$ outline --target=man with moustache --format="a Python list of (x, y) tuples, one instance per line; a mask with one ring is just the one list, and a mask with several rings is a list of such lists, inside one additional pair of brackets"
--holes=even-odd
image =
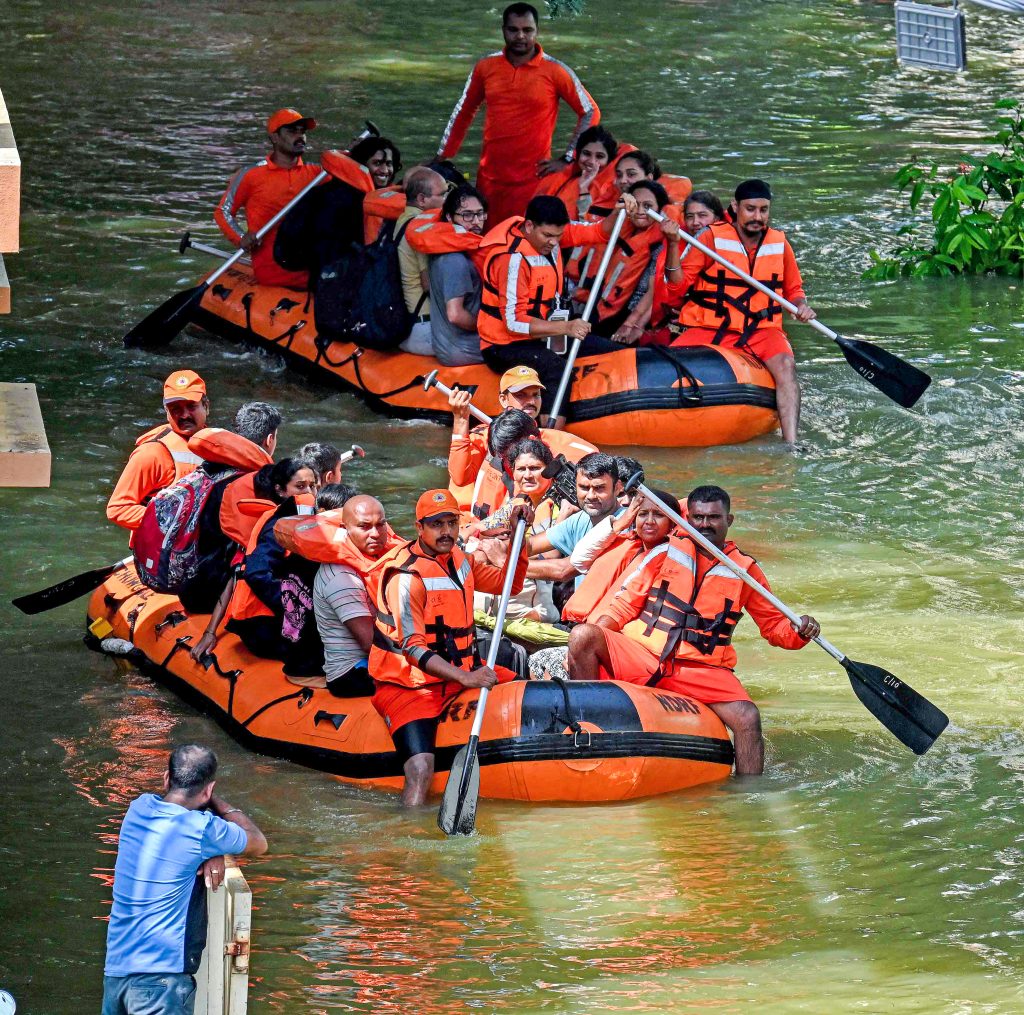
[[(764, 748), (759, 712), (734, 672), (737, 655), (731, 644), (732, 633), (746, 609), (769, 644), (786, 649), (801, 649), (821, 632), (817, 620), (805, 614), (796, 629), (784, 614), (748, 586), (688, 536), (674, 532), (628, 570), (616, 594), (600, 603), (595, 622), (575, 626), (569, 640), (568, 669), (572, 679), (612, 679), (650, 686), (688, 696), (712, 709), (733, 734), (737, 775), (760, 775), (764, 768)], [(768, 590), (770, 586), (758, 563), (726, 538), (733, 519), (729, 494), (718, 486), (701, 486), (687, 496), (687, 519), (706, 538)]]
[[(546, 54), (537, 42), (538, 10), (528, 3), (513, 3), (503, 11), (502, 26), (505, 48), (478, 61), (470, 75), (442, 137), (437, 160), (453, 159), (457, 154), (481, 103), (487, 106), (477, 184), (490, 205), (489, 220), (492, 226), (513, 215), (522, 215), (537, 187), (537, 177), (556, 170), (574, 158), (576, 142), (582, 132), (600, 121), (600, 109), (574, 72), (566, 65)], [(562, 160), (551, 160), (551, 147), (561, 99), (577, 113), (578, 121)]]
[[(255, 235), (261, 227), (299, 194), (322, 171), (318, 165), (304, 163), (301, 156), (307, 148), (306, 133), (316, 127), (316, 120), (302, 115), (294, 108), (283, 108), (270, 115), (266, 127), (271, 150), (264, 161), (238, 171), (231, 179), (215, 210), (214, 219), (229, 241), (251, 254), (254, 275), (258, 284), (303, 289), (308, 288), (308, 272), (287, 271), (274, 260), (273, 253), (277, 226), (259, 241)], [(244, 231), (237, 217), (244, 208), (246, 224)]]
[[(680, 267), (666, 267), (669, 295), (683, 304), (679, 320), (684, 330), (673, 346), (708, 345), (745, 349), (762, 361), (775, 379), (777, 407), (785, 442), (796, 443), (800, 411), (800, 391), (792, 348), (782, 327), (782, 310), (780, 305), (698, 250), (692, 247)], [(751, 178), (738, 185), (732, 207), (735, 222), (715, 222), (700, 236), (701, 241), (751, 276), (776, 291), (798, 307), (797, 319), (806, 323), (817, 316), (808, 304), (795, 255), (783, 232), (770, 227), (772, 193), (768, 183)]]
[[(474, 591), (501, 594), (506, 568), (488, 564), (480, 556), (468, 557), (456, 546), (460, 519), (459, 504), (448, 490), (427, 490), (418, 499), (415, 510), (417, 538), (393, 549), (378, 565), (379, 584), (375, 632), (369, 660), (370, 673), (378, 686), (372, 702), (386, 722), (404, 769), (403, 806), (417, 806), (425, 801), (433, 775), (437, 724), (446, 706), (465, 688), (488, 688), (513, 676), (509, 670), (500, 674), (483, 664), (475, 646)], [(527, 563), (524, 550), (517, 561), (507, 561), (505, 567), (515, 566), (512, 594), (521, 591)], [(521, 516), (530, 525), (534, 509), (528, 501), (518, 502), (511, 512), (510, 525), (514, 530)]]
[(188, 449), (188, 438), (206, 426), (210, 405), (204, 380), (192, 370), (178, 370), (168, 376), (163, 387), (163, 405), (167, 422), (145, 432), (139, 437), (107, 504), (106, 513), (108, 520), (130, 531), (129, 546), (133, 545), (135, 531), (141, 523), (148, 503), (154, 494), (189, 474), (204, 461)]

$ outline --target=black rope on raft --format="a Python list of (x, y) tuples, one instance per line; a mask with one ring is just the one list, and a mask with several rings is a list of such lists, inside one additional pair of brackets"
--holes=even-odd
[(289, 327), (286, 331), (276, 338), (266, 338), (267, 342), (277, 345), (283, 344), (283, 349), (290, 349), (296, 335), (307, 324), (307, 320), (302, 320)]
[[(678, 385), (677, 390), (680, 396), (679, 403), (680, 408), (703, 404), (703, 395), (697, 378), (681, 363), (664, 349), (656, 345), (646, 347), (669, 362), (676, 371)], [(684, 393), (683, 382), (687, 381), (691, 389), (690, 393)]]
[(404, 392), (418, 386), (422, 386), (425, 379), (424, 375), (418, 375), (406, 384), (385, 392), (375, 392), (371, 391), (362, 379), (358, 363), (358, 358), (353, 357), (355, 360), (353, 368), (355, 378), (358, 384), (363, 391), (373, 397), (380, 399), (385, 399)]
[(317, 355), (314, 365), (319, 365), (321, 361), (334, 368), (340, 368), (345, 366), (362, 355), (363, 351), (361, 348), (357, 348), (347, 357), (339, 361), (332, 361), (327, 354), (327, 350), (335, 340), (327, 338), (322, 335), (318, 335), (315, 341), (315, 345), (317, 350)]

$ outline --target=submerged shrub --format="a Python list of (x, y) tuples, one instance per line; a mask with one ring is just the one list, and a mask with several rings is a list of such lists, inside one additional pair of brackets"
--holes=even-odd
[(996, 118), (999, 128), (990, 141), (998, 147), (985, 156), (964, 156), (953, 175), (941, 178), (938, 164), (907, 163), (897, 173), (893, 181), (901, 192), (909, 191), (908, 207), (914, 213), (928, 196), (931, 200), (931, 245), (926, 245), (928, 224), (920, 221), (903, 226), (898, 234), (907, 238), (887, 258), (871, 250), (872, 265), (861, 277), (870, 280), (884, 280), (907, 276), (942, 276), (989, 273), (1024, 276), (1024, 103), (1004, 98), (995, 107), (1009, 112)]

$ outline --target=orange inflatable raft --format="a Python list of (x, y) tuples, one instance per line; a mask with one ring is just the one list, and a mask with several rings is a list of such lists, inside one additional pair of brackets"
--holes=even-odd
[[(581, 357), (575, 365), (573, 386), (566, 406), (569, 430), (599, 446), (706, 446), (739, 443), (777, 429), (774, 381), (762, 362), (743, 352), (710, 347), (675, 349), (659, 347), (628, 348), (598, 357)], [(340, 342), (321, 340), (316, 332), (311, 296), (297, 291), (257, 285), (249, 269), (236, 264), (208, 288), (193, 318), (196, 324), (213, 333), (275, 351), (293, 365), (360, 395), (376, 410), (397, 416), (450, 419), (446, 398), (435, 389), (423, 391), (423, 379), (436, 368), (445, 384), (473, 389), (475, 403), (489, 415), (498, 412), (498, 375), (485, 366), (445, 367), (432, 358), (400, 352), (383, 353)]]
[[(567, 683), (518, 681), (497, 686), (490, 695), (480, 741), (481, 795), (492, 798), (538, 801), (614, 801), (662, 794), (728, 777), (734, 753), (723, 724), (709, 709), (681, 695), (612, 681)], [(283, 676), (279, 664), (252, 656), (233, 635), (224, 634), (204, 665), (193, 661), (189, 653), (208, 623), (207, 616), (187, 617), (176, 598), (156, 593), (141, 584), (132, 566), (117, 571), (91, 596), (89, 647), (102, 648), (101, 638), (122, 638), (134, 646), (129, 659), (211, 716), (242, 744), (261, 753), (289, 758), (361, 786), (397, 790), (402, 785), (402, 767), (384, 723), (367, 698), (340, 699), (325, 690), (294, 686)], [(434, 791), (442, 792), (456, 751), (467, 741), (479, 693), (468, 689), (453, 702), (440, 722)]]

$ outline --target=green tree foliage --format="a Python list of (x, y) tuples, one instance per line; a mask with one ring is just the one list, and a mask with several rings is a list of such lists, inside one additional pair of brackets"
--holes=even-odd
[(901, 227), (899, 235), (907, 237), (888, 258), (871, 251), (872, 266), (861, 277), (871, 280), (884, 280), (907, 276), (945, 276), (991, 272), (1017, 276), (1024, 276), (1024, 102), (1004, 98), (995, 107), (1008, 113), (996, 117), (999, 128), (991, 140), (998, 148), (981, 157), (965, 156), (953, 176), (941, 179), (937, 162), (926, 166), (914, 163), (903, 166), (893, 180), (900, 192), (909, 191), (909, 209), (916, 212), (926, 197), (931, 197), (932, 246), (925, 246), (926, 223), (918, 222)]

